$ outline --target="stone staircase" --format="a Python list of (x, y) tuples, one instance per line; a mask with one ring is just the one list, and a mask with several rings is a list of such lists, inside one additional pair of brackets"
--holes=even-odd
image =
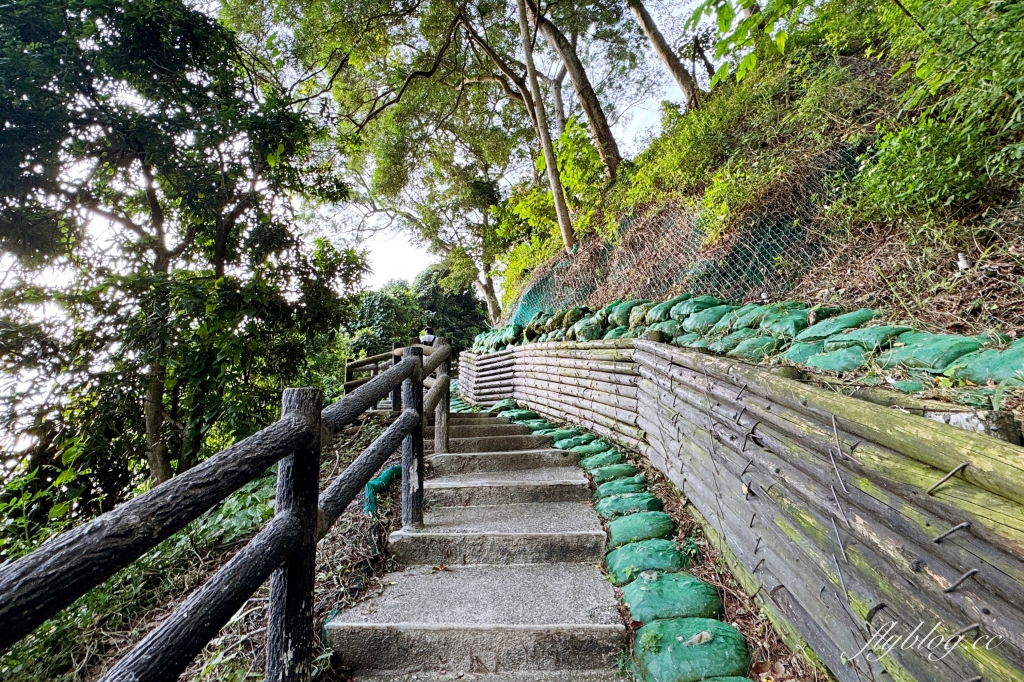
[(425, 483), (424, 528), (398, 530), (390, 537), (390, 550), (407, 569), (386, 576), (384, 593), (341, 613), (325, 625), (332, 648), (345, 666), (355, 671), (355, 679), (367, 682), (469, 680), (484, 682), (603, 682), (620, 679), (615, 667), (628, 642), (614, 590), (599, 568), (606, 550), (606, 535), (592, 507), (590, 483), (577, 464), (577, 453), (551, 449), (547, 437), (529, 435), (529, 429), (486, 414), (451, 414), (450, 452), (429, 458), (431, 475)]

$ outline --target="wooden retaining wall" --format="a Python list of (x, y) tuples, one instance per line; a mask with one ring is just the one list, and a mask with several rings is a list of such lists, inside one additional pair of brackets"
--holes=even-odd
[[(549, 418), (574, 423), (645, 456), (682, 491), (742, 585), (780, 629), (791, 646), (809, 645), (839, 681), (883, 680), (945, 682), (1024, 680), (1024, 448), (806, 383), (759, 367), (645, 340), (620, 340), (579, 344), (536, 344), (489, 356), (461, 355), (462, 394), (469, 401), (488, 405), (508, 396)], [(861, 652), (865, 647), (878, 653), (896, 636), (904, 636), (880, 661)], [(915, 635), (938, 647), (931, 651), (905, 637)], [(929, 492), (953, 470), (953, 477)]]

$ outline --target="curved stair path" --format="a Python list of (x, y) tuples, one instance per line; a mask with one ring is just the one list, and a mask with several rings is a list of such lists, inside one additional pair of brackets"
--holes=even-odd
[(450, 452), (429, 458), (433, 476), (425, 482), (424, 528), (398, 530), (390, 536), (390, 550), (407, 569), (386, 576), (383, 594), (344, 611), (325, 625), (331, 646), (344, 665), (355, 671), (355, 679), (366, 682), (468, 680), (483, 682), (605, 682), (621, 679), (615, 664), (626, 648), (627, 638), (613, 587), (599, 568), (607, 548), (606, 535), (592, 505), (590, 483), (578, 463), (578, 453), (552, 449), (548, 437), (530, 435), (528, 428), (488, 414), (451, 414)]

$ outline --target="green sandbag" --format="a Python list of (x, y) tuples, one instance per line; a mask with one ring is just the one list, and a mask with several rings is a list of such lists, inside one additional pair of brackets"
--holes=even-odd
[(684, 347), (688, 348), (701, 349), (706, 349), (710, 345), (711, 339), (702, 337), (699, 337), (694, 340), (684, 345)]
[(627, 515), (609, 522), (610, 542), (610, 547), (614, 549), (628, 543), (657, 538), (665, 538), (673, 535), (677, 526), (668, 514), (658, 511), (650, 511)]
[(637, 471), (634, 466), (626, 464), (618, 464), (597, 468), (589, 472), (596, 486), (619, 478), (630, 477), (635, 475)]
[(772, 354), (781, 348), (785, 341), (770, 335), (765, 335), (748, 339), (742, 342), (735, 348), (726, 354), (729, 357), (741, 359), (753, 362), (758, 362), (767, 356)]
[(543, 419), (533, 419), (519, 422), (520, 425), (527, 426), (532, 431), (551, 429), (555, 426)]
[(550, 332), (562, 327), (564, 318), (567, 311), (563, 310), (557, 312), (550, 318), (546, 321), (544, 327), (545, 331)]
[(911, 327), (891, 325), (880, 325), (876, 326), (863, 327), (850, 331), (828, 337), (824, 342), (824, 350), (828, 352), (852, 346), (858, 346), (866, 350), (873, 351), (888, 348), (894, 338), (910, 330)]
[(625, 494), (643, 492), (646, 490), (646, 477), (643, 475), (634, 475), (636, 476), (624, 477), (609, 481), (598, 486), (593, 496), (598, 499), (618, 494)]
[(595, 440), (590, 443), (572, 447), (571, 450), (580, 453), (581, 456), (589, 456), (598, 454), (612, 449), (612, 445), (600, 439), (599, 440)]
[(610, 450), (584, 458), (579, 461), (579, 465), (584, 469), (588, 471), (598, 468), (623, 463), (624, 460), (621, 454), (615, 449)]
[(710, 334), (714, 336), (723, 336), (733, 331), (733, 325), (741, 318), (745, 316), (750, 312), (760, 307), (758, 304), (751, 304), (744, 305), (724, 316), (710, 329)]
[(652, 324), (646, 329), (649, 331), (659, 331), (666, 335), (670, 339), (678, 336), (681, 332), (681, 322), (670, 319), (668, 320)]
[(779, 312), (766, 316), (762, 322), (759, 328), (778, 337), (793, 338), (808, 327), (808, 309)]
[(580, 435), (571, 437), (554, 442), (554, 447), (558, 449), (569, 450), (580, 445), (584, 445), (597, 440), (597, 437), (592, 434), (582, 434)]
[(672, 339), (672, 344), (681, 347), (687, 347), (691, 343), (697, 341), (702, 337), (697, 333), (688, 333), (677, 336)]
[(898, 342), (904, 344), (883, 353), (879, 357), (878, 364), (886, 369), (901, 366), (913, 369), (922, 369), (931, 371), (942, 372), (957, 359), (980, 349), (982, 344), (976, 338), (921, 332), (907, 332), (898, 336)]
[(708, 348), (709, 351), (720, 354), (725, 354), (737, 347), (741, 342), (761, 335), (760, 331), (752, 329), (740, 329), (716, 341), (709, 343)]
[(750, 664), (750, 657), (745, 640), (736, 628), (721, 621), (704, 618), (680, 618), (653, 621), (638, 629), (634, 649), (634, 659), (641, 682), (696, 682), (716, 677), (745, 676)]
[(736, 306), (724, 305), (720, 305), (697, 312), (687, 317), (681, 327), (688, 332), (705, 332), (715, 325), (722, 317), (736, 309)]
[(878, 315), (878, 312), (867, 308), (863, 308), (856, 311), (840, 315), (818, 322), (799, 333), (795, 337), (797, 341), (821, 341), (844, 330), (859, 327)]
[(604, 332), (604, 327), (601, 322), (593, 318), (586, 318), (575, 325), (575, 335), (577, 340), (582, 341), (593, 341), (601, 338)]
[(821, 353), (824, 349), (824, 342), (819, 341), (817, 342), (802, 342), (794, 343), (787, 352), (782, 355), (785, 359), (797, 364), (804, 364), (809, 357)]
[(523, 409), (519, 409), (515, 410), (508, 410), (498, 413), (498, 417), (504, 417), (509, 419), (515, 423), (531, 420), (539, 418), (539, 414), (535, 411)]
[(498, 402), (488, 409), (487, 412), (494, 413), (517, 408), (517, 404), (515, 400), (510, 399), (506, 399)]
[(889, 385), (896, 390), (906, 393), (914, 393), (922, 391), (924, 388), (924, 384), (920, 382), (909, 380), (905, 381), (895, 381)]
[(628, 320), (628, 326), (631, 328), (635, 328), (645, 326), (646, 313), (657, 304), (654, 302), (646, 302), (634, 307), (630, 312)]
[(643, 572), (655, 570), (665, 572), (672, 572), (684, 570), (688, 567), (690, 561), (688, 556), (679, 551), (674, 541), (663, 539), (652, 539), (625, 545), (608, 553), (605, 559), (607, 569), (613, 584), (620, 585), (630, 582)]
[(626, 332), (622, 334), (620, 338), (626, 339), (627, 338), (637, 338), (642, 335), (644, 331), (644, 327), (633, 327), (629, 328)]
[(577, 322), (583, 319), (590, 310), (585, 306), (583, 307), (574, 307), (566, 311), (562, 326), (565, 328), (570, 328)]
[(710, 308), (723, 305), (725, 303), (719, 299), (712, 296), (699, 296), (682, 301), (670, 309), (670, 318), (678, 320), (683, 320), (692, 314)]
[(629, 327), (625, 326), (620, 326), (616, 327), (612, 327), (604, 334), (603, 339), (610, 339), (623, 338), (624, 335), (629, 332)]
[(645, 320), (648, 325), (663, 322), (671, 319), (670, 314), (672, 308), (679, 303), (693, 297), (691, 293), (687, 293), (682, 295), (674, 297), (668, 300), (653, 306), (647, 312)]
[(662, 502), (658, 497), (646, 492), (610, 496), (600, 499), (595, 506), (595, 510), (600, 517), (610, 519), (628, 514), (647, 511), (662, 511)]
[(746, 328), (750, 328), (754, 329), (758, 328), (765, 317), (776, 312), (780, 309), (780, 304), (766, 304), (753, 307), (742, 315), (738, 315), (731, 328), (735, 330)]
[(859, 346), (851, 346), (830, 352), (813, 355), (806, 360), (805, 365), (815, 369), (832, 372), (849, 372), (866, 366), (870, 353)]
[(553, 442), (555, 442), (557, 447), (557, 441), (568, 440), (581, 434), (577, 429), (555, 429), (549, 433), (545, 433), (542, 435), (547, 435), (551, 437)]
[(649, 302), (647, 299), (632, 299), (621, 303), (614, 307), (610, 312), (608, 316), (608, 321), (609, 325), (614, 327), (623, 326), (628, 327), (630, 313), (634, 307)]
[(645, 624), (655, 620), (675, 618), (716, 618), (722, 613), (723, 604), (716, 588), (689, 573), (681, 572), (663, 574), (653, 571), (644, 571), (638, 575), (637, 579), (623, 589), (623, 600), (634, 620)]
[(964, 365), (955, 370), (954, 377), (967, 380), (979, 385), (983, 385), (990, 381), (1001, 384), (1005, 381), (1007, 386), (1015, 387), (1024, 385), (1024, 338), (1011, 343), (1005, 350), (988, 349), (979, 351), (963, 356), (957, 360), (955, 365)]

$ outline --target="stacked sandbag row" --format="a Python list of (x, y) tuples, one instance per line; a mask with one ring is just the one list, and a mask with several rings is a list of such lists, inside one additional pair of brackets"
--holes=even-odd
[[(604, 449), (581, 459), (580, 464), (590, 475), (595, 486), (596, 511), (608, 524), (610, 550), (605, 560), (610, 581), (622, 589), (623, 600), (633, 621), (641, 623), (634, 641), (632, 664), (635, 677), (642, 682), (743, 682), (750, 666), (750, 656), (745, 639), (736, 628), (717, 619), (722, 616), (723, 602), (715, 587), (697, 578), (684, 570), (700, 556), (696, 545), (690, 537), (681, 549), (673, 539), (676, 529), (674, 520), (662, 511), (663, 501), (646, 490), (646, 478), (615, 451)], [(593, 452), (596, 441), (572, 449)]]
[(459, 355), (458, 377), (460, 397), (472, 404), (487, 407), (512, 396), (513, 388), (513, 370), (515, 359), (511, 351), (486, 354), (477, 354), (465, 351)]
[(1005, 390), (1024, 387), (1024, 341), (995, 331), (976, 336), (931, 333), (883, 321), (878, 311), (866, 308), (848, 312), (829, 306), (815, 306), (799, 301), (739, 304), (711, 296), (686, 293), (661, 302), (638, 299), (615, 301), (594, 312), (584, 306), (556, 312), (538, 311), (525, 327), (511, 326), (480, 335), (474, 347), (484, 352), (553, 341), (584, 341), (638, 338), (653, 330), (662, 334), (666, 342), (679, 347), (703, 349), (708, 352), (751, 362), (788, 362), (831, 375), (853, 373), (869, 383), (885, 383), (898, 390), (911, 393), (932, 389), (937, 375), (940, 386), (959, 389), (949, 398), (976, 407), (998, 409)]
[[(791, 625), (842, 682), (870, 679), (891, 679), (948, 682), (1024, 679), (1024, 488), (1024, 460), (1019, 447), (807, 385), (754, 366), (646, 340), (636, 340), (634, 358), (639, 365), (638, 424), (646, 434), (648, 458), (677, 485), (704, 520), (709, 537), (720, 546), (742, 585), (765, 609)], [(885, 651), (889, 637), (918, 638)]]
[(514, 348), (514, 399), (545, 416), (553, 419), (570, 421), (615, 443), (636, 451), (643, 447), (643, 435), (637, 424), (637, 382), (639, 378), (637, 364), (633, 362), (631, 341), (612, 341), (587, 344), (547, 343)]

